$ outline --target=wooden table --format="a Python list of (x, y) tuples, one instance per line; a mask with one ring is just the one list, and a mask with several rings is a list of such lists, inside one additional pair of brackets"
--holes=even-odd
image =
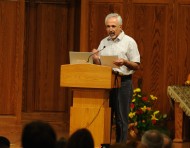
[[(168, 86), (167, 92), (169, 97), (175, 101), (175, 137), (173, 141), (176, 142), (181, 142), (185, 141), (185, 137), (183, 136), (186, 131), (186, 134), (189, 130), (188, 129), (184, 130), (184, 122), (183, 124), (184, 118), (184, 114), (189, 117), (190, 117), (190, 86)], [(189, 125), (186, 127), (189, 128)]]

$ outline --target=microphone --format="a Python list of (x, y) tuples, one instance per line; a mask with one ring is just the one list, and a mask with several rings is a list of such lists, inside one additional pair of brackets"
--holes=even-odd
[(90, 59), (90, 57), (99, 52), (103, 50), (104, 49), (105, 49), (106, 46), (103, 46), (103, 48), (97, 51), (98, 52), (93, 53), (89, 56), (87, 61), (86, 62), (88, 63)]

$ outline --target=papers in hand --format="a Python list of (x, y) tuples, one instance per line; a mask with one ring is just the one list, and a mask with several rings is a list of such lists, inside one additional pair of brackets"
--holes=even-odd
[(114, 60), (118, 59), (118, 56), (100, 56), (101, 64), (101, 65), (113, 67), (111, 68), (117, 68), (119, 67), (114, 64), (113, 63)]

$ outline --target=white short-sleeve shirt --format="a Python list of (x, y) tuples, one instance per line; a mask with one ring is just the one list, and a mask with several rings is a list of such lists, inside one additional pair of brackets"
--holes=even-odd
[[(98, 49), (99, 50), (103, 49), (103, 50), (99, 52), (99, 55), (107, 56), (116, 55), (119, 57), (117, 58), (122, 58), (127, 60), (130, 61), (140, 63), (140, 56), (137, 45), (134, 39), (127, 35), (122, 31), (118, 37), (113, 41), (109, 36), (105, 38), (101, 41), (99, 46)], [(122, 66), (118, 68), (114, 68), (114, 70), (119, 72), (123, 74), (124, 75), (129, 75), (134, 73), (134, 70), (132, 70), (127, 67), (123, 65), (124, 66)]]

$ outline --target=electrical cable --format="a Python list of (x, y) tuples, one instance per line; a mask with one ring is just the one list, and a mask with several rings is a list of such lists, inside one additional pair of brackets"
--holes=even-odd
[(104, 100), (104, 101), (100, 107), (99, 107), (98, 111), (95, 116), (94, 116), (92, 120), (86, 127), (87, 128), (89, 128), (98, 116), (102, 107), (107, 100)]

